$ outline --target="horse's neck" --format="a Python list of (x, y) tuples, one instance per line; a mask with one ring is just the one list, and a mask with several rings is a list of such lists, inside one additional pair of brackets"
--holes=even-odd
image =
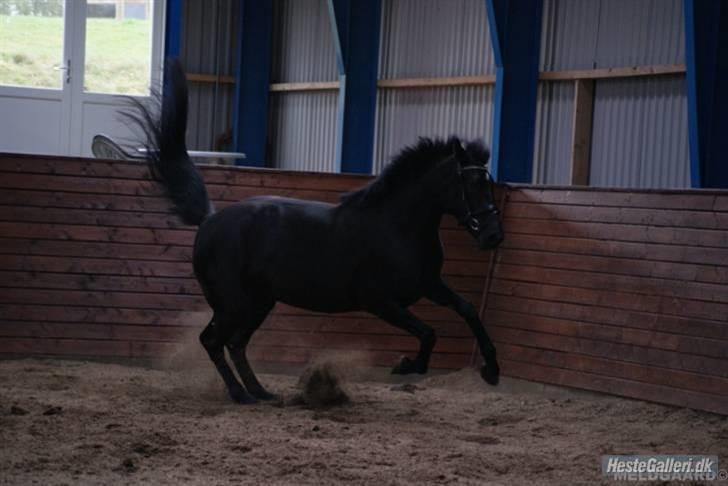
[(387, 217), (394, 219), (397, 225), (406, 231), (416, 233), (437, 232), (444, 212), (436, 203), (437, 199), (425, 186), (412, 185), (399, 191), (383, 204)]

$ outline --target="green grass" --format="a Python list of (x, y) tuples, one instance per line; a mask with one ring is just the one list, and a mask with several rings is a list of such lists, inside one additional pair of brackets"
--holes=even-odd
[[(149, 86), (149, 67), (150, 21), (132, 20), (119, 21), (112, 19), (89, 19), (87, 23), (86, 64), (84, 83), (84, 91), (131, 94), (147, 94)], [(62, 63), (62, 19), (58, 17), (0, 16), (0, 85), (11, 85), (60, 88), (61, 76), (52, 67)]]
[(61, 64), (62, 60), (62, 20), (58, 18), (50, 18), (18, 16), (0, 16), (0, 84), (39, 87), (48, 87), (59, 88), (61, 80), (58, 71), (53, 71), (53, 66)]

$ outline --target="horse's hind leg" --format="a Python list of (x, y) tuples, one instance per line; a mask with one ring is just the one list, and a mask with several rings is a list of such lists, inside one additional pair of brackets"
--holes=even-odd
[(228, 351), (237, 371), (247, 390), (253, 397), (263, 400), (267, 400), (276, 398), (276, 396), (270, 393), (261, 385), (249, 364), (246, 354), (246, 348), (253, 334), (260, 326), (274, 305), (272, 301), (249, 306), (250, 310), (245, 314), (244, 319), (238, 330), (227, 343)]
[(231, 324), (230, 318), (222, 314), (215, 313), (214, 317), (200, 335), (200, 341), (224, 381), (230, 396), (234, 401), (241, 404), (254, 403), (256, 400), (248, 394), (239, 382), (225, 359), (224, 352), (224, 345), (229, 340), (235, 329)]

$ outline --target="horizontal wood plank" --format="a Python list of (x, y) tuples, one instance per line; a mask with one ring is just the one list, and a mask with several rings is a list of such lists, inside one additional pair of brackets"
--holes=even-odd
[(497, 262), (502, 264), (533, 266), (548, 269), (565, 269), (611, 275), (620, 275), (661, 279), (688, 283), (695, 282), (715, 284), (728, 284), (728, 267), (720, 267), (712, 265), (656, 261), (644, 259), (626, 258), (564, 253), (547, 251), (536, 251), (505, 248), (498, 251)]
[(693, 211), (690, 206), (680, 209), (660, 209), (640, 208), (581, 205), (527, 203), (516, 201), (509, 201), (508, 208), (508, 218), (538, 219), (550, 221), (562, 221), (600, 223), (629, 224), (645, 226), (703, 229), (723, 229), (728, 227), (728, 213), (724, 212), (702, 211)]
[(660, 191), (604, 190), (599, 188), (584, 190), (569, 188), (547, 188), (523, 187), (509, 193), (509, 202), (519, 202), (541, 204), (580, 205), (600, 207), (629, 208), (643, 208), (659, 210), (683, 210), (688, 209), (692, 211), (722, 211), (721, 202), (728, 196), (720, 192), (679, 190), (675, 191)]
[(669, 386), (664, 386), (583, 372), (570, 369), (553, 367), (518, 361), (504, 360), (502, 367), (505, 373), (513, 377), (550, 384), (583, 389), (588, 390), (678, 406), (695, 408), (721, 414), (728, 414), (728, 406), (724, 397), (710, 394), (679, 390)]
[(684, 64), (668, 64), (665, 65), (629, 66), (582, 70), (554, 71), (545, 71), (539, 73), (539, 80), (546, 81), (562, 81), (585, 80), (627, 78), (649, 76), (685, 74), (686, 68)]
[(667, 245), (638, 242), (616, 242), (608, 240), (595, 240), (586, 238), (532, 235), (513, 233), (507, 233), (507, 237), (502, 244), (502, 248), (560, 253), (612, 257), (639, 260), (721, 266), (728, 267), (728, 250), (723, 248), (704, 248), (675, 245)]
[(535, 299), (528, 297), (523, 297), (489, 294), (485, 321), (489, 320), (489, 311), (494, 310), (521, 312), (528, 310), (529, 315), (550, 317), (590, 323), (612, 325), (624, 328), (641, 329), (722, 340), (728, 340), (728, 326), (724, 321), (716, 320), (706, 320), (676, 316), (672, 316), (608, 307)]
[(728, 286), (719, 284), (692, 282), (683, 280), (659, 278), (570, 270), (564, 267), (558, 268), (549, 268), (519, 264), (498, 263), (495, 268), (495, 275), (510, 280), (557, 285), (568, 287), (603, 290), (646, 296), (659, 296), (680, 299), (686, 299), (709, 302), (728, 303)]
[(504, 343), (577, 354), (581, 354), (662, 368), (687, 371), (724, 378), (728, 378), (728, 364), (726, 360), (707, 357), (681, 354), (648, 347), (612, 343), (580, 338), (575, 338), (506, 327), (490, 326), (490, 330), (496, 343)]
[(555, 236), (601, 240), (606, 240), (612, 242), (643, 242), (652, 244), (675, 245), (694, 247), (707, 247), (728, 248), (728, 233), (723, 230), (711, 230), (635, 225), (609, 224), (563, 221), (548, 221), (512, 218), (508, 215), (503, 223), (509, 233), (537, 235), (545, 237)]
[(507, 359), (537, 365), (567, 369), (645, 383), (677, 388), (683, 390), (690, 390), (718, 396), (728, 396), (728, 379), (689, 372), (642, 365), (609, 358), (601, 358), (580, 354), (575, 354), (509, 344), (502, 344), (499, 349)]
[(495, 278), (491, 287), (491, 291), (496, 294), (532, 298), (540, 300), (591, 305), (644, 312), (710, 320), (721, 320), (728, 314), (728, 304), (672, 298), (667, 298), (655, 295), (637, 296), (623, 292), (589, 289), (504, 280)]
[(636, 329), (540, 316), (525, 312), (505, 311), (497, 310), (488, 313), (488, 325), (498, 326), (570, 337), (590, 339), (605, 343), (623, 344), (648, 348), (653, 348), (698, 356), (704, 356), (722, 359), (728, 359), (728, 348), (723, 340), (681, 335), (650, 330)]
[(6, 237), (0, 236), (0, 255), (4, 255), (0, 261), (4, 261), (11, 256), (47, 256), (70, 257), (86, 257), (116, 259), (134, 259), (152, 261), (192, 262), (192, 248), (188, 245), (168, 245), (152, 244), (148, 245), (131, 243), (97, 242), (62, 240), (47, 240), (17, 237)]

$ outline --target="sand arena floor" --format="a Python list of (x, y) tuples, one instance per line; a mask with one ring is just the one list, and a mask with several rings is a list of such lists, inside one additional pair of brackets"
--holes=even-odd
[(600, 482), (615, 484), (599, 477), (600, 455), (610, 453), (715, 453), (728, 466), (728, 418), (700, 412), (611, 397), (505, 391), (485, 385), (474, 370), (432, 376), (405, 386), (379, 381), (351, 381), (343, 385), (352, 400), (349, 404), (322, 410), (292, 403), (297, 391), (297, 376), (260, 374), (261, 381), (285, 399), (249, 406), (230, 403), (209, 363), (162, 369), (82, 361), (25, 359), (0, 361), (0, 484), (170, 484), (379, 484), (578, 484)]

